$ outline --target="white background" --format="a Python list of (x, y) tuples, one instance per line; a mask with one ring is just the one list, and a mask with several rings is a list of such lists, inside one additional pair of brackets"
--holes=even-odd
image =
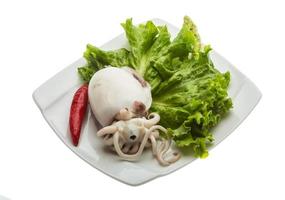
[[(285, 32), (285, 8), (281, 1), (241, 1), (216, 0), (204, 1), (182, 1), (128, 0), (80, 1), (66, 0), (62, 1), (2, 0), (0, 4), (0, 194), (16, 200), (81, 199), (85, 200), (123, 197), (133, 199), (167, 199), (284, 199), (285, 173), (285, 133), (284, 92), (285, 80), (284, 76)], [(204, 43), (210, 43), (212, 47), (233, 63), (257, 85), (263, 93), (263, 97), (258, 106), (234, 133), (212, 151), (206, 160), (198, 160), (174, 173), (137, 187), (127, 186), (103, 174), (90, 166), (72, 153), (58, 138), (48, 126), (32, 99), (33, 90), (64, 67), (81, 57), (87, 42), (99, 46), (123, 31), (119, 24), (128, 17), (133, 17), (135, 23), (157, 17), (165, 20), (177, 26), (181, 26), (183, 15), (189, 15), (196, 23)]]

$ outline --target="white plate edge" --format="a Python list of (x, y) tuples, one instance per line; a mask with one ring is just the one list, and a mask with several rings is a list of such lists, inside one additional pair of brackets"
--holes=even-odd
[[(117, 177), (104, 171), (91, 163), (88, 158), (86, 158), (84, 154), (78, 149), (76, 149), (66, 142), (62, 135), (59, 135), (58, 132), (55, 127), (53, 127), (52, 123), (48, 120), (44, 114), (44, 110), (39, 103), (37, 97), (37, 91), (39, 91), (43, 85), (47, 83), (57, 75), (65, 70), (75, 63), (81, 61), (82, 57), (77, 60), (63, 69), (47, 80), (45, 82), (35, 89), (32, 95), (34, 101), (37, 106), (41, 112), (42, 115), (48, 124), (64, 144), (79, 157), (93, 167), (105, 174), (121, 182), (131, 186), (138, 186), (160, 177), (167, 175), (183, 167), (198, 159), (191, 160), (193, 161), (186, 163), (174, 169), (171, 169), (162, 173), (158, 174), (154, 174), (150, 172), (153, 176), (142, 181), (136, 182), (130, 182), (126, 180), (120, 179)], [(262, 94), (258, 87), (245, 75), (219, 53), (215, 51), (215, 53), (223, 59), (230, 63), (232, 68), (233, 68), (238, 72), (244, 77), (245, 77), (245, 82), (247, 83), (255, 89), (257, 97), (255, 100), (255, 103), (247, 113), (244, 118), (229, 131), (229, 135), (228, 133), (225, 138), (218, 143), (217, 143), (212, 147), (209, 148), (209, 151), (215, 147), (223, 141), (227, 137), (232, 134), (237, 127), (245, 120), (254, 109), (260, 101), (262, 97)], [(177, 27), (164, 20), (157, 18), (153, 18), (155, 19), (150, 19), (154, 22), (160, 24), (164, 24), (173, 28), (178, 29)], [(123, 33), (115, 37), (110, 40), (104, 44), (102, 46), (121, 36)]]

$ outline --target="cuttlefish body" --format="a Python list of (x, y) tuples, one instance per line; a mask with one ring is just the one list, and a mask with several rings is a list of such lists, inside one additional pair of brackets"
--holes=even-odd
[(90, 81), (88, 91), (90, 106), (97, 120), (103, 127), (102, 129), (97, 132), (97, 135), (103, 139), (104, 143), (114, 149), (121, 158), (125, 160), (134, 161), (138, 160), (142, 153), (144, 148), (150, 146), (152, 147), (153, 154), (162, 165), (168, 165), (176, 161), (180, 158), (180, 153), (175, 151), (171, 151), (171, 140), (166, 140), (159, 136), (159, 131), (166, 132), (166, 129), (158, 124), (160, 117), (157, 113), (148, 114), (148, 111), (151, 106), (152, 101), (150, 85), (132, 69), (127, 67), (119, 68), (111, 67), (107, 67), (96, 72)]

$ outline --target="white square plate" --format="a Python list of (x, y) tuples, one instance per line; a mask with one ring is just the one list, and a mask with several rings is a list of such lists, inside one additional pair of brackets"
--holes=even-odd
[[(97, 130), (91, 111), (88, 108), (88, 114), (82, 128), (81, 136), (78, 148), (72, 145), (68, 130), (69, 111), (74, 92), (82, 84), (77, 73), (77, 68), (85, 64), (85, 60), (81, 58), (57, 74), (34, 91), (33, 96), (34, 100), (48, 123), (65, 145), (71, 149), (74, 153), (94, 167), (106, 174), (122, 182), (132, 185), (138, 185), (146, 182), (160, 176), (168, 174), (192, 162), (196, 158), (190, 155), (184, 156), (177, 162), (167, 167), (160, 166), (156, 160), (154, 160), (150, 151), (146, 151), (138, 162), (129, 162), (120, 160), (117, 156), (104, 151), (103, 145), (99, 138), (95, 134)], [(210, 55), (213, 62), (216, 68), (223, 72), (230, 71), (231, 75), (231, 81), (229, 89), (229, 94), (232, 98), (234, 107), (228, 115), (220, 123), (213, 131), (215, 142), (209, 149), (213, 148), (230, 134), (249, 114), (257, 104), (261, 98), (261, 94), (257, 87), (244, 75), (225, 59), (213, 50)], [(123, 33), (117, 37), (103, 45), (102, 48), (107, 50), (127, 47), (127, 42)], [(154, 23), (158, 25), (167, 25), (172, 36), (176, 35), (179, 29), (168, 23), (159, 19), (153, 19)]]

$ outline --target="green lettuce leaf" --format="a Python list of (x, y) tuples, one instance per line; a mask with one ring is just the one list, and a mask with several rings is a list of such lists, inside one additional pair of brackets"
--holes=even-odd
[(149, 82), (152, 87), (152, 90), (158, 86), (161, 82), (161, 78), (159, 75), (157, 70), (153, 67), (154, 63), (157, 60), (166, 53), (170, 44), (170, 35), (166, 26), (154, 26), (153, 22), (149, 21), (145, 24), (141, 24), (138, 26), (134, 26), (131, 19), (127, 19), (125, 23), (121, 23), (126, 33), (127, 38), (130, 46), (130, 66), (134, 68), (137, 72), (143, 76), (145, 80)]
[(125, 66), (129, 66), (129, 51), (123, 48), (113, 51), (104, 51), (90, 44), (88, 44), (85, 52), (84, 53), (84, 58), (86, 59), (87, 63), (85, 66), (81, 67), (78, 68), (78, 71), (81, 77), (84, 81), (89, 82), (95, 72), (103, 68), (108, 65), (114, 66), (117, 67)]
[(167, 135), (173, 139), (178, 147), (187, 147), (192, 148), (196, 156), (203, 158), (208, 156), (207, 146), (215, 139), (211, 133), (211, 128), (217, 125), (222, 118), (232, 107), (232, 101), (228, 96), (227, 91), (230, 81), (230, 72), (222, 73), (215, 68), (209, 57), (210, 46), (206, 46), (202, 47), (199, 35), (195, 25), (190, 18), (186, 16), (182, 27), (176, 37), (171, 41), (171, 37), (166, 26), (157, 26), (151, 21), (137, 26), (133, 25), (132, 19), (127, 19), (125, 23), (122, 23), (129, 45), (128, 49), (120, 49), (113, 51), (104, 51), (91, 45), (87, 45), (87, 49), (83, 56), (87, 61), (86, 65), (78, 69), (79, 73), (83, 80), (88, 82), (95, 72), (109, 65), (116, 67), (127, 66), (131, 67), (144, 77), (145, 80), (149, 82), (152, 88), (152, 92), (153, 102), (151, 107), (151, 111), (159, 113), (161, 117), (160, 124), (168, 129)]

